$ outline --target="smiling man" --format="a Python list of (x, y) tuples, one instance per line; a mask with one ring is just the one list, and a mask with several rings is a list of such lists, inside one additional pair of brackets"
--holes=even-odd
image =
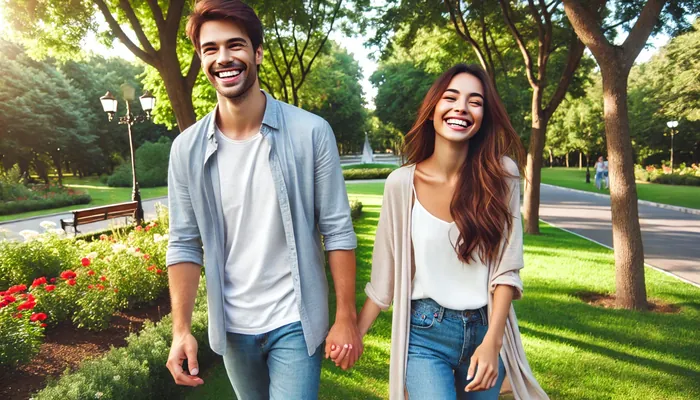
[[(355, 298), (355, 254), (356, 240), (334, 135), (328, 123), (322, 118), (276, 100), (260, 89), (257, 70), (263, 59), (262, 25), (252, 8), (236, 0), (204, 0), (197, 3), (187, 25), (187, 32), (201, 58), (203, 71), (216, 90), (218, 103), (214, 110), (176, 138), (171, 151), (169, 172), (170, 236), (167, 259), (173, 314), (173, 341), (167, 365), (177, 384), (195, 386), (204, 383), (198, 376), (197, 343), (190, 331), (191, 318), (204, 256), (208, 307), (210, 346), (221, 356), (238, 399), (317, 399), (324, 339), (326, 355), (333, 346), (347, 346), (354, 361), (361, 355), (362, 345), (356, 325)], [(329, 332), (328, 289), (325, 271), (324, 248), (327, 253), (337, 298), (336, 322)]]

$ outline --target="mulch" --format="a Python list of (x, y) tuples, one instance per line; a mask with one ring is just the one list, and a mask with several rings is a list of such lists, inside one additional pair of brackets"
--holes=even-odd
[(84, 360), (98, 357), (109, 351), (110, 346), (121, 347), (126, 345), (126, 337), (131, 333), (140, 331), (146, 319), (155, 322), (170, 313), (170, 298), (166, 295), (152, 304), (138, 309), (121, 311), (113, 316), (108, 329), (98, 332), (94, 332), (73, 327), (69, 321), (63, 322), (46, 331), (44, 341), (37, 355), (28, 363), (12, 368), (0, 367), (0, 399), (7, 400), (26, 400), (34, 393), (43, 388), (48, 377), (59, 377), (67, 368), (74, 369)]
[[(576, 295), (583, 301), (590, 305), (606, 308), (617, 308), (615, 301), (616, 300), (615, 295), (611, 294), (598, 293), (594, 292), (581, 292)], [(664, 314), (669, 313), (676, 313), (680, 312), (680, 308), (678, 305), (667, 303), (658, 299), (647, 299), (648, 305), (647, 311)]]

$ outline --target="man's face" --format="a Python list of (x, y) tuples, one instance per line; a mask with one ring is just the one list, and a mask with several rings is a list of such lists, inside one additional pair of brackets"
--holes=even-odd
[(261, 46), (257, 49), (253, 49), (250, 39), (241, 25), (231, 21), (221, 20), (204, 22), (200, 30), (200, 37), (201, 49), (200, 56), (204, 73), (220, 95), (230, 99), (240, 98), (248, 93), (251, 88), (257, 83), (257, 67), (262, 61), (263, 52)]

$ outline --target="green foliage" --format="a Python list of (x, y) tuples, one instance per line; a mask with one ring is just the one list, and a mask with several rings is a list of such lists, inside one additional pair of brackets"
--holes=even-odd
[[(155, 143), (147, 142), (137, 149), (135, 154), (136, 162), (136, 173), (140, 187), (158, 187), (167, 185), (167, 176), (169, 155), (172, 142), (168, 137), (162, 137)], [(117, 168), (112, 176), (107, 179), (108, 186), (115, 187), (132, 187), (131, 161), (129, 160)]]
[(30, 321), (31, 311), (17, 311), (17, 305), (23, 301), (19, 298), (12, 303), (2, 306), (5, 302), (0, 302), (0, 366), (8, 366), (13, 367), (21, 363), (29, 361), (39, 350), (43, 337), (43, 329), (39, 323)]
[(391, 168), (370, 168), (368, 169), (357, 169), (343, 170), (343, 175), (345, 180), (375, 179), (384, 179), (395, 169)]
[(363, 205), (362, 204), (359, 200), (355, 199), (351, 200), (349, 204), (350, 204), (351, 214), (352, 220), (355, 220), (362, 216), (362, 209)]
[(12, 285), (21, 284), (29, 285), (34, 279), (44, 276), (55, 277), (63, 270), (72, 268), (78, 260), (78, 250), (72, 244), (71, 240), (57, 233), (45, 233), (39, 236), (37, 232), (23, 231), (27, 240), (23, 242), (15, 241), (0, 241), (0, 288), (5, 288)]

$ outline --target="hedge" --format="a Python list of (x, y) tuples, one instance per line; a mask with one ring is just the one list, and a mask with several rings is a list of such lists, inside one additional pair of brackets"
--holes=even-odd
[(8, 215), (31, 211), (41, 210), (83, 204), (89, 204), (92, 199), (88, 194), (81, 194), (72, 196), (67, 194), (63, 195), (59, 194), (52, 198), (15, 201), (9, 201), (0, 203), (0, 215)]
[(343, 170), (343, 175), (345, 180), (373, 179), (383, 179), (387, 178), (389, 174), (394, 170), (390, 168), (372, 168), (370, 169), (351, 169)]

